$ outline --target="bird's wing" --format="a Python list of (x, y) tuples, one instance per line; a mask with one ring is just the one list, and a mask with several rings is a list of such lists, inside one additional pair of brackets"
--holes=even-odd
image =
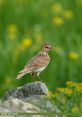
[(30, 60), (26, 65), (23, 70), (20, 71), (17, 77), (17, 79), (21, 78), (23, 76), (27, 73), (33, 72), (34, 71), (40, 68), (47, 66), (49, 62), (49, 59), (44, 56), (42, 52), (40, 52)]
[(42, 67), (44, 67), (48, 64), (49, 58), (47, 61), (46, 57), (44, 60), (44, 57), (42, 53), (43, 52), (39, 52), (37, 55), (32, 58), (31, 57), (31, 61), (30, 59), (29, 61), (26, 65), (23, 70), (18, 73), (30, 72)]
[(33, 70), (37, 67), (40, 66), (40, 62), (41, 54), (40, 51), (37, 55), (32, 58), (30, 59), (32, 60), (29, 60), (25, 67), (26, 68), (31, 68), (29, 69)]
[(31, 70), (35, 67), (33, 66), (37, 66), (37, 62), (39, 54), (37, 54), (37, 55), (33, 57), (28, 61), (23, 70), (22, 70), (18, 73), (23, 73), (27, 71), (30, 71), (28, 72), (33, 71)]
[(35, 70), (39, 68), (44, 67), (47, 65), (48, 65), (50, 58), (49, 59), (47, 52), (46, 55), (42, 52), (39, 52), (36, 56), (31, 59), (25, 67), (28, 68), (32, 69), (30, 70)]
[[(31, 69), (30, 68), (34, 63), (34, 58), (36, 57), (34, 57), (30, 60), (29, 61), (24, 68), (24, 69), (19, 72), (16, 78), (16, 79), (20, 79), (22, 77), (26, 74), (31, 72)], [(31, 66), (30, 66), (30, 65), (31, 65)]]

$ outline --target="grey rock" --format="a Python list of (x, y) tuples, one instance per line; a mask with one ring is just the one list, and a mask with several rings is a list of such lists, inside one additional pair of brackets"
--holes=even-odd
[[(34, 82), (27, 84), (23, 86), (13, 89), (5, 93), (5, 97), (3, 102), (0, 103), (0, 111), (1, 113), (3, 109), (3, 112), (18, 112), (16, 113), (20, 112), (31, 113), (35, 113), (50, 112), (59, 113), (60, 111), (55, 104), (52, 103), (48, 98), (49, 92), (47, 87), (44, 83), (40, 82)], [(25, 116), (32, 117), (47, 117), (47, 115), (21, 115), (21, 117), (27, 117)], [(10, 115), (7, 117), (20, 117), (20, 115), (15, 114), (14, 115)], [(54, 117), (58, 117), (58, 115), (54, 115)], [(4, 115), (3, 117), (5, 117)]]
[(38, 107), (44, 111), (47, 112), (60, 112), (60, 111), (57, 107), (57, 106), (53, 104), (54, 103), (50, 101), (47, 96), (39, 96), (37, 97), (27, 98), (22, 101), (27, 102), (28, 102)]
[[(55, 112), (58, 113), (60, 112), (58, 108), (45, 98), (45, 99), (42, 97), (41, 96), (38, 100), (33, 97), (34, 98), (29, 99), (31, 98), (28, 98), (23, 101), (22, 101), (18, 99), (13, 99), (5, 101), (0, 104), (0, 112), (8, 112), (9, 113), (8, 116), (2, 116), (5, 117), (21, 117), (19, 116), (23, 117), (27, 117), (25, 116), (30, 117), (37, 117), (35, 116), (40, 117), (47, 117), (47, 115), (32, 115), (32, 113), (40, 113), (44, 112), (42, 113), (47, 112), (45, 113), (50, 112), (54, 112), (54, 117), (60, 117), (57, 115), (55, 115)], [(27, 115), (29, 114), (25, 115), (25, 114), (21, 115), (20, 113), (31, 113), (31, 115)], [(11, 114), (12, 113), (14, 114)]]
[(43, 83), (41, 82), (33, 82), (28, 84), (27, 84), (23, 86), (13, 89), (5, 93), (4, 100), (5, 98), (5, 100), (14, 98), (23, 99), (30, 97), (44, 95), (48, 95), (49, 93), (47, 86)]
[[(8, 114), (8, 116), (2, 116), (5, 117), (21, 117), (19, 116), (23, 117), (27, 117), (24, 115), (19, 115), (18, 112), (21, 113), (25, 113), (23, 112), (27, 113), (25, 112), (29, 113), (40, 112), (40, 108), (35, 106), (32, 104), (24, 102), (18, 99), (10, 99), (12, 100), (8, 100), (3, 102), (2, 103), (0, 106), (0, 112), (3, 112), (5, 114), (4, 112), (7, 112)], [(36, 117), (34, 116), (28, 116), (31, 117)], [(13, 111), (13, 115), (11, 114)], [(39, 116), (38, 115), (38, 117), (39, 117)]]
[(18, 99), (12, 99), (10, 100), (9, 100), (2, 102), (2, 106), (1, 104), (0, 106), (6, 109), (7, 109), (7, 110), (3, 110), (7, 112), (8, 109), (9, 110), (8, 113), (9, 111), (14, 112), (38, 112), (41, 110), (32, 104), (24, 102)]

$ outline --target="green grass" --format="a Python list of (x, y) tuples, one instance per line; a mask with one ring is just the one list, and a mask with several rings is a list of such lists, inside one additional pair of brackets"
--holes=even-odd
[[(40, 75), (41, 79), (45, 82), (51, 91), (55, 91), (55, 88), (62, 86), (64, 86), (66, 81), (70, 81), (69, 80), (77, 82), (82, 82), (82, 14), (81, 16), (82, 10), (82, 4), (81, 0), (66, 0), (68, 1), (62, 0), (40, 0), (35, 0), (37, 1), (32, 0), (26, 1), (28, 0), (19, 0), (15, 1), (7, 0), (1, 0), (0, 3), (0, 93), (1, 95), (7, 90), (14, 87), (19, 86), (32, 81), (31, 76), (29, 75), (24, 76), (24, 78), (19, 80), (16, 80), (16, 76), (19, 71), (23, 68), (27, 61), (28, 60), (38, 52), (41, 46), (41, 42), (43, 41), (47, 41), (52, 44), (56, 47), (56, 53), (55, 51), (50, 53), (51, 58), (51, 62), (46, 70)], [(23, 42), (24, 39), (31, 40), (32, 40), (32, 44), (27, 45), (27, 42)]]

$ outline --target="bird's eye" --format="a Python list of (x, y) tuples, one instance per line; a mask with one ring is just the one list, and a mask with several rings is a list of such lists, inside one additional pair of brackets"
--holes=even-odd
[(46, 48), (48, 48), (47, 45)]
[(41, 56), (41, 55), (42, 54), (38, 55)]

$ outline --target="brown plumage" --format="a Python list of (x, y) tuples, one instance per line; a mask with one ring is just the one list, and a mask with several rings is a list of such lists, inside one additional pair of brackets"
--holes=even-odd
[(20, 74), (18, 74), (16, 79), (19, 79), (25, 75), (25, 74), (30, 73), (34, 74), (35, 76), (35, 73), (38, 77), (41, 71), (42, 71), (46, 68), (50, 61), (50, 58), (48, 54), (49, 51), (52, 50), (52, 46), (46, 43), (45, 45), (44, 43), (42, 50), (34, 57), (27, 63), (23, 70), (18, 73)]

